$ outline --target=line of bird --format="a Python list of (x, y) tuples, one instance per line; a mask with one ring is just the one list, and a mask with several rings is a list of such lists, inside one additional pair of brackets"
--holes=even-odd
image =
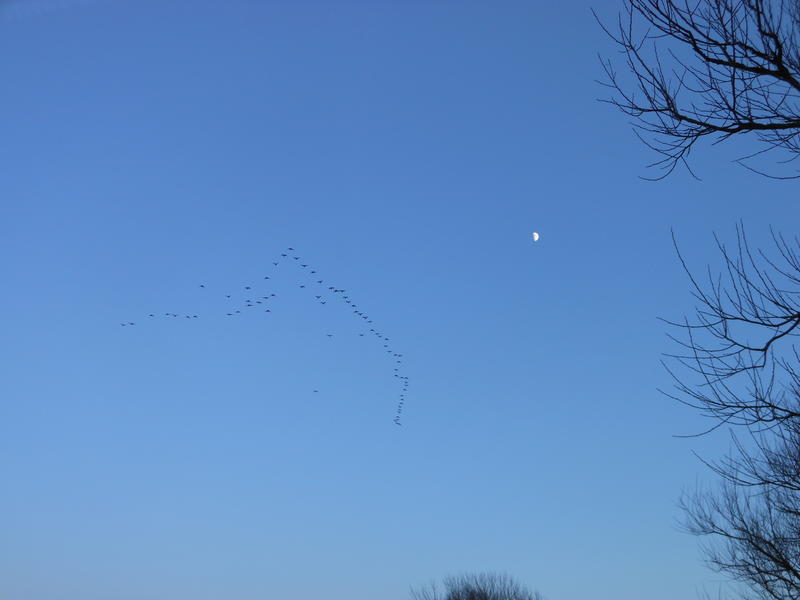
[[(390, 338), (376, 327), (373, 318), (356, 304), (346, 289), (331, 285), (324, 279), (312, 265), (302, 259), (293, 247), (289, 247), (271, 262), (272, 272), (284, 263), (292, 264), (307, 273), (308, 283), (299, 283), (299, 288), (313, 291), (314, 301), (324, 306), (332, 299), (338, 299), (348, 307), (367, 329), (359, 333), (359, 337), (374, 336), (382, 343), (382, 350), (391, 357), (393, 364), (393, 376), (398, 382), (400, 388), (393, 422), (398, 426), (402, 425), (401, 420), (410, 381), (403, 369), (403, 354), (398, 352), (392, 347)], [(263, 313), (273, 313), (267, 303), (278, 295), (274, 292), (268, 291), (256, 292), (257, 284), (251, 283), (242, 287), (245, 297), (243, 304), (226, 310), (223, 316), (233, 318), (252, 311), (247, 309), (264, 308)], [(163, 318), (182, 318), (192, 320), (201, 319), (197, 314), (180, 314), (172, 312), (156, 313), (148, 313), (148, 319)], [(126, 321), (119, 324), (124, 327), (136, 326), (136, 321)], [(234, 300), (234, 293), (225, 293), (226, 300)], [(272, 280), (271, 275), (264, 275), (262, 282)], [(207, 290), (206, 284), (201, 282), (197, 288)], [(329, 339), (335, 337), (330, 333), (326, 333)], [(319, 393), (319, 389), (314, 389), (313, 393)]]

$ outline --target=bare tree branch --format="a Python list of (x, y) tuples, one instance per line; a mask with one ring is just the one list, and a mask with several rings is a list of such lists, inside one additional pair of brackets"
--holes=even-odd
[[(703, 281), (691, 273), (675, 242), (679, 259), (687, 273), (693, 294), (698, 302), (694, 319), (672, 324), (685, 334), (683, 339), (676, 339), (682, 351), (672, 356), (680, 368), (669, 369), (675, 382), (675, 392), (669, 395), (714, 420), (711, 430), (724, 426), (731, 426), (732, 452), (717, 461), (702, 460), (724, 482), (720, 492), (699, 492), (683, 498), (687, 530), (709, 540), (704, 552), (711, 567), (745, 585), (756, 598), (780, 600), (800, 598), (800, 368), (800, 354), (793, 343), (800, 329), (800, 239), (791, 244), (773, 230), (774, 256), (751, 249), (743, 228), (738, 226), (733, 250), (715, 237), (724, 268), (716, 276), (709, 268)], [(678, 371), (688, 372), (696, 380), (689, 382)]]
[[(600, 25), (622, 51), (631, 82), (620, 77), (611, 60), (600, 58), (606, 77), (601, 83), (613, 90), (613, 96), (605, 100), (635, 119), (634, 126), (640, 139), (662, 157), (648, 166), (663, 169), (659, 179), (670, 174), (678, 164), (684, 164), (695, 144), (708, 135), (716, 144), (738, 134), (752, 134), (765, 146), (761, 152), (778, 149), (786, 151), (792, 160), (800, 156), (800, 53), (797, 48), (800, 28), (800, 4), (795, 0), (625, 0), (625, 8), (614, 28), (604, 25), (595, 14)], [(758, 153), (738, 159), (741, 164), (759, 173), (744, 162)], [(640, 23), (646, 26), (640, 34), (636, 28)], [(798, 178), (799, 174), (776, 178)]]

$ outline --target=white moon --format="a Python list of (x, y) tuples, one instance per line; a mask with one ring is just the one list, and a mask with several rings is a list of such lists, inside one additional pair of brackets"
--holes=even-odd
[(534, 242), (538, 241), (540, 236), (539, 236), (538, 232), (533, 232), (532, 237)]

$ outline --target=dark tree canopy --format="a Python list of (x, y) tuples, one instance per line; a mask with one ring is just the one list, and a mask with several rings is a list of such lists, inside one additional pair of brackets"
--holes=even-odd
[(411, 590), (412, 600), (543, 600), (539, 592), (532, 592), (508, 575), (492, 573), (480, 573), (451, 576), (444, 578), (442, 591), (434, 582), (425, 588)]
[[(635, 119), (634, 126), (638, 136), (661, 157), (650, 165), (664, 169), (658, 180), (672, 172), (679, 162), (688, 166), (686, 159), (698, 140), (709, 137), (716, 143), (736, 135), (749, 133), (761, 141), (758, 150), (740, 159), (740, 164), (758, 172), (747, 160), (770, 150), (783, 150), (787, 163), (800, 155), (800, 1), (796, 0), (624, 0), (625, 8), (614, 28), (601, 24), (620, 49), (631, 77), (621, 77), (612, 60), (602, 59), (606, 77), (605, 84), (615, 91), (608, 101)], [(791, 174), (777, 178), (794, 178), (800, 175)]]

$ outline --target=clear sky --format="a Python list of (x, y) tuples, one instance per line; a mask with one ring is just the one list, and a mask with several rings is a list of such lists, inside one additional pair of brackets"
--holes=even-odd
[[(7, 0), (0, 4), (0, 452), (0, 597), (11, 600), (313, 600), (403, 600), (410, 586), (461, 571), (504, 570), (554, 600), (671, 600), (690, 597), (719, 579), (701, 565), (696, 540), (678, 530), (680, 490), (711, 479), (691, 451), (715, 456), (727, 447), (725, 435), (688, 441), (671, 435), (699, 431), (705, 423), (655, 390), (669, 383), (658, 358), (671, 347), (656, 316), (680, 318), (693, 304), (669, 240), (673, 226), (691, 265), (714, 264), (712, 231), (731, 239), (736, 220), (743, 219), (756, 245), (766, 238), (768, 226), (797, 223), (796, 184), (764, 180), (731, 164), (734, 146), (700, 147), (693, 162), (702, 182), (680, 171), (658, 184), (638, 179), (653, 158), (631, 133), (625, 117), (600, 102), (598, 52), (616, 52), (593, 21), (589, 3), (516, 1), (175, 1)], [(393, 423), (399, 391), (390, 356), (337, 295), (320, 305), (301, 266), (271, 263), (289, 245), (325, 280), (348, 295), (402, 354), (409, 387), (400, 428)], [(270, 314), (259, 306), (225, 315), (251, 295), (246, 286), (273, 294)], [(598, 0), (593, 7), (613, 20), (619, 2)]]

